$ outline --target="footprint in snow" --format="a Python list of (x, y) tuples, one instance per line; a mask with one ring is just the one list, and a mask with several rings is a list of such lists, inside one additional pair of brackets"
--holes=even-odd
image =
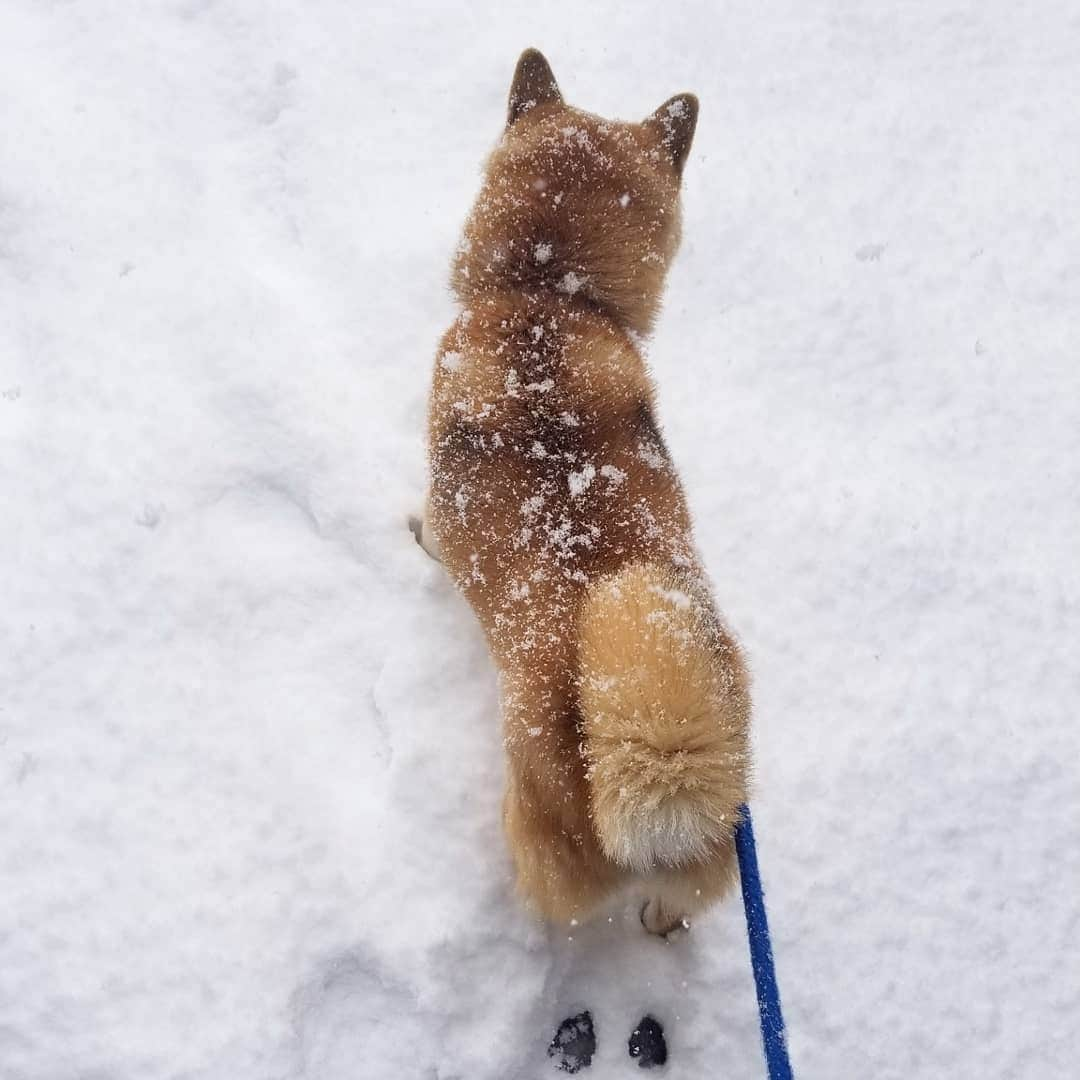
[(639, 1067), (646, 1069), (663, 1065), (667, 1060), (667, 1048), (662, 1026), (654, 1017), (645, 1015), (630, 1035), (628, 1046), (630, 1058), (637, 1059)]
[(256, 114), (260, 123), (270, 125), (276, 122), (284, 111), (292, 104), (292, 93), (289, 86), (297, 78), (297, 71), (286, 63), (278, 62), (274, 67), (270, 85), (263, 95), (263, 101)]
[[(597, 1042), (591, 1013), (586, 1010), (562, 1021), (548, 1049), (548, 1056), (553, 1059), (556, 1068), (573, 1075), (591, 1064), (597, 1048)], [(664, 1065), (667, 1060), (667, 1048), (662, 1026), (653, 1016), (645, 1015), (631, 1033), (628, 1042), (629, 1057), (637, 1061), (640, 1068), (649, 1069)]]
[(885, 245), (881, 244), (870, 243), (862, 246), (855, 251), (855, 256), (857, 260), (861, 262), (874, 261), (879, 261), (885, 249)]
[(586, 1011), (562, 1021), (548, 1049), (548, 1056), (552, 1058), (557, 1068), (568, 1073), (573, 1074), (590, 1065), (596, 1050), (596, 1040), (591, 1013)]

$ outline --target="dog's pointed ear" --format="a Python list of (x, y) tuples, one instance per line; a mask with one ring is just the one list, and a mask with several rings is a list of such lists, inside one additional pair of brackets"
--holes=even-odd
[(693, 139), (697, 122), (699, 106), (697, 97), (689, 92), (673, 96), (645, 120), (645, 125), (654, 128), (659, 134), (661, 143), (669, 153), (677, 174), (681, 176)]
[(507, 126), (511, 125), (524, 113), (536, 105), (548, 103), (561, 103), (563, 99), (550, 66), (544, 56), (537, 49), (531, 48), (524, 51), (518, 61), (514, 74), (509, 94)]

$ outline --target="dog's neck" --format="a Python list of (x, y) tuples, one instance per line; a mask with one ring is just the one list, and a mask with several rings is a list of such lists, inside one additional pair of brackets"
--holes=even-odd
[(549, 318), (564, 315), (573, 320), (582, 314), (589, 314), (611, 324), (612, 330), (626, 337), (637, 347), (649, 333), (647, 329), (639, 329), (620, 307), (601, 292), (595, 292), (584, 282), (571, 287), (559, 280), (542, 279), (526, 282), (511, 280), (493, 280), (479, 285), (470, 281), (468, 288), (462, 288), (455, 276), (454, 290), (463, 307), (476, 312), (513, 310), (521, 312), (542, 314)]
[(590, 306), (623, 329), (642, 337), (649, 336), (661, 303), (668, 264), (678, 245), (679, 211), (677, 203), (667, 209), (672, 216), (668, 228), (648, 234), (648, 243), (630, 243), (641, 238), (641, 231), (621, 231), (600, 221), (589, 228), (582, 224), (586, 212), (576, 211), (569, 198), (555, 214), (551, 203), (530, 189), (524, 197), (511, 198), (483, 190), (468, 220), (453, 263), (451, 281), (454, 292), (466, 307), (491, 290), (542, 292)]
[(586, 308), (610, 321), (636, 339), (647, 337), (651, 331), (660, 304), (663, 276), (662, 268), (654, 296), (624, 280), (615, 280), (589, 268), (561, 251), (555, 243), (532, 239), (515, 241), (489, 259), (477, 258), (476, 250), (463, 246), (455, 257), (452, 273), (452, 289), (465, 308), (482, 305), (487, 296), (519, 293), (524, 298), (545, 298), (553, 304), (572, 310)]

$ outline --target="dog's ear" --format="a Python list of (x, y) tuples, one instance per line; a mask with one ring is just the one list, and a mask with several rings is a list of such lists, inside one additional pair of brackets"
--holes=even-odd
[(658, 132), (661, 142), (670, 155), (677, 174), (681, 176), (690, 148), (696, 127), (699, 107), (697, 97), (689, 92), (673, 96), (648, 117), (644, 123)]
[(550, 66), (545, 58), (538, 50), (531, 48), (524, 51), (518, 61), (514, 74), (509, 94), (507, 127), (511, 125), (525, 112), (536, 105), (548, 103), (561, 103), (563, 99)]

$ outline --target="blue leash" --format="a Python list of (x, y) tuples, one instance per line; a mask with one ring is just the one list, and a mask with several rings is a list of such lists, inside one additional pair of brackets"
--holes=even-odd
[(748, 805), (741, 806), (741, 820), (736, 829), (735, 839), (752, 965), (755, 981), (762, 1038), (769, 1080), (792, 1080), (792, 1072), (786, 1044), (786, 1037), (756, 850), (752, 821)]

